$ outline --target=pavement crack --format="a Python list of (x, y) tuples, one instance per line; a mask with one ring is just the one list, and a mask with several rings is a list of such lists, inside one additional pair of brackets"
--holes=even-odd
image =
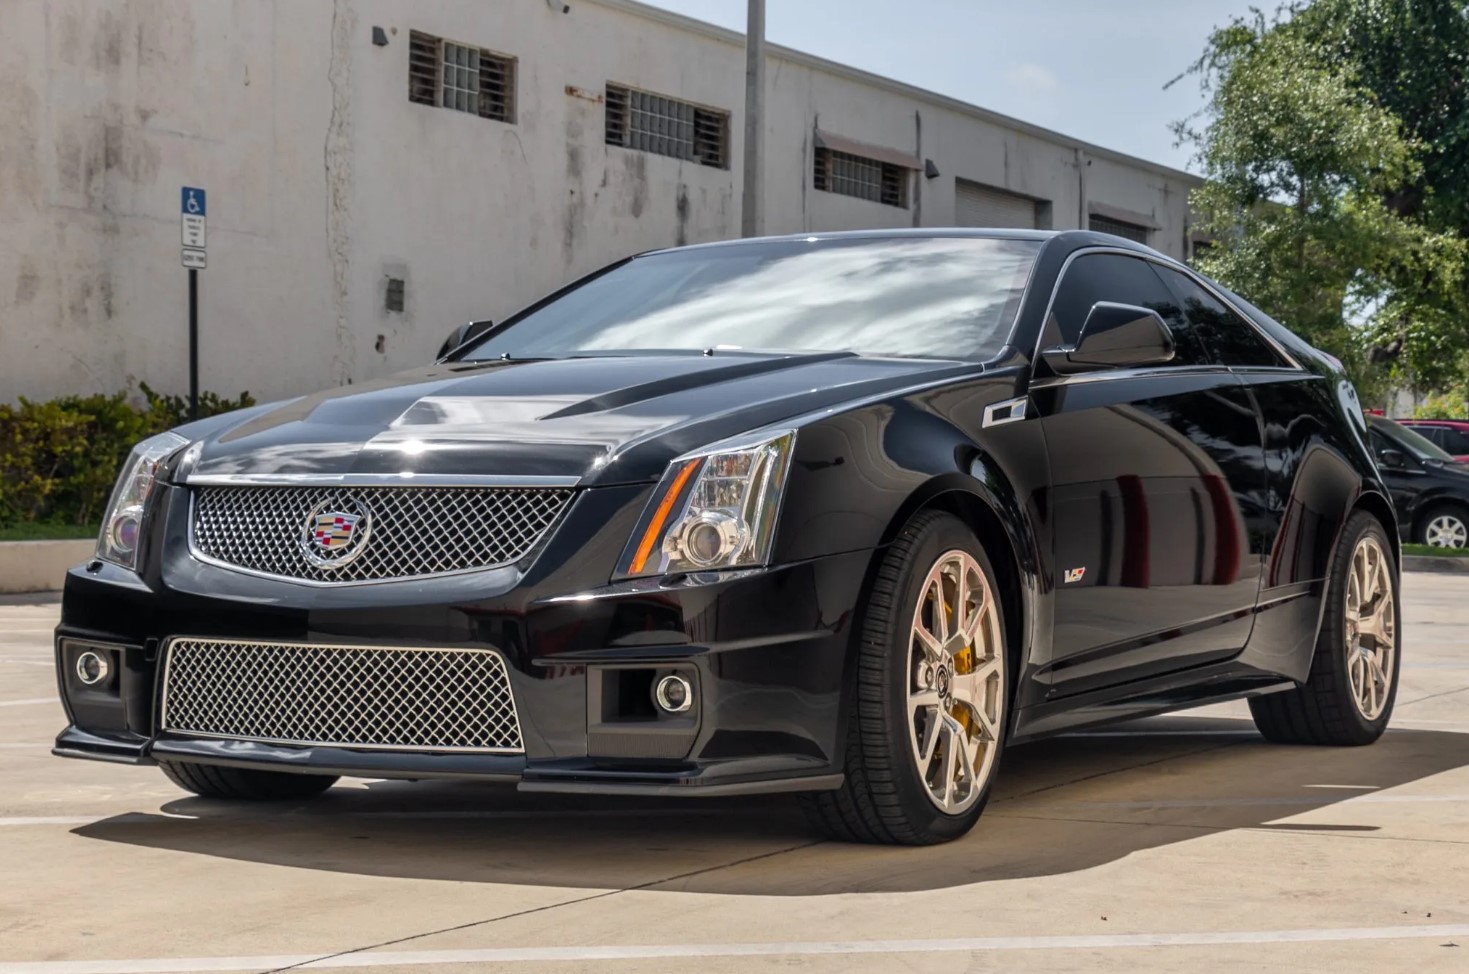
[(505, 920), (512, 919), (615, 896), (626, 892), (644, 890), (679, 880), (771, 858), (823, 844), (826, 840), (816, 839), (791, 846), (628, 886), (578, 897), (554, 903), (409, 935), (322, 955), (299, 963), (266, 970), (261, 974), (278, 974), (356, 954), (415, 941), (434, 936), (476, 928)]
[(1397, 709), (1440, 697), (1456, 694), (1469, 690), (1469, 686), (1466, 686), (1427, 695), (1404, 702), (1399, 702), (1394, 705)]

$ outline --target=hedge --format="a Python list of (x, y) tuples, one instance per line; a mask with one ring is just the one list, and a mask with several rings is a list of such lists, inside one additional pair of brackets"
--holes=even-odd
[[(84, 525), (99, 521), (121, 464), (138, 441), (188, 421), (188, 402), (184, 396), (158, 394), (145, 384), (140, 387), (145, 401), (141, 407), (129, 403), (127, 394), (70, 396), (38, 403), (21, 397), (16, 405), (0, 404), (0, 527), (22, 523)], [(229, 400), (211, 392), (199, 395), (200, 418), (255, 404), (248, 392)]]

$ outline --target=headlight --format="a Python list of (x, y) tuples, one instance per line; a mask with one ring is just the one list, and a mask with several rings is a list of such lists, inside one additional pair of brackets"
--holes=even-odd
[(769, 558), (779, 506), (796, 434), (792, 430), (731, 439), (674, 460), (660, 483), (620, 561), (617, 576), (622, 577), (703, 571), (765, 564)]
[(140, 442), (132, 451), (111, 496), (103, 521), (96, 552), (97, 557), (133, 570), (137, 570), (137, 554), (142, 532), (144, 511), (160, 463), (189, 441), (173, 433), (166, 432)]

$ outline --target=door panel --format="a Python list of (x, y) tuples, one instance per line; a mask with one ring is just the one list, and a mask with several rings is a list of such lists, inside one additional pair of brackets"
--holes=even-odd
[(1159, 369), (1120, 378), (1062, 384), (1033, 392), (1051, 464), (1050, 512), (1056, 573), (1054, 647), (1048, 679), (1054, 695), (1082, 692), (1228, 657), (1240, 651), (1248, 640), (1262, 563), (1250, 540), (1243, 509), (1258, 503), (1263, 487), (1263, 453), (1256, 413), (1237, 378), (1223, 370)]

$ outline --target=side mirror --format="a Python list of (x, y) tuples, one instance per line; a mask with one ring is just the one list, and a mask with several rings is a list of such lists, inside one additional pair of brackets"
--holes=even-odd
[(1043, 351), (1043, 358), (1057, 374), (1067, 374), (1104, 368), (1133, 367), (1166, 363), (1175, 357), (1175, 344), (1170, 330), (1158, 312), (1143, 307), (1100, 301), (1093, 306), (1084, 323), (1075, 347), (1058, 346)]
[(436, 360), (441, 360), (456, 348), (483, 335), (494, 327), (494, 322), (487, 320), (472, 321), (458, 327), (451, 332), (439, 349)]
[(1406, 456), (1402, 451), (1392, 448), (1386, 448), (1379, 451), (1378, 456), (1379, 465), (1386, 469), (1401, 470), (1406, 469), (1408, 465)]

